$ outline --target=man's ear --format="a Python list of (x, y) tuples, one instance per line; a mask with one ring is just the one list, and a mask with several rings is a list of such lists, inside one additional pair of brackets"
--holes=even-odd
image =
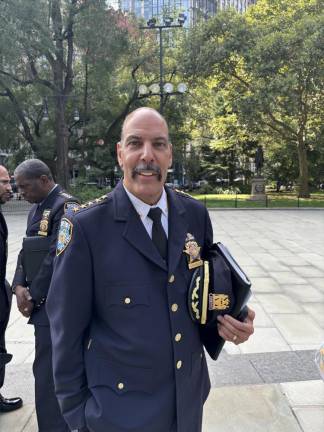
[(41, 184), (45, 186), (46, 185), (49, 183), (49, 179), (47, 175), (41, 175), (39, 178), (41, 182)]
[(122, 156), (122, 146), (121, 142), (118, 142), (116, 146), (116, 150), (118, 162), (121, 169), (123, 169)]

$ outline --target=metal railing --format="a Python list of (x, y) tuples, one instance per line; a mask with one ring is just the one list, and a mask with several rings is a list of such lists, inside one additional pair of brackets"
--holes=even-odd
[(1, 210), (4, 214), (25, 213), (29, 211), (32, 206), (30, 203), (22, 199), (20, 199), (15, 197), (6, 203), (2, 205), (1, 206)]
[(204, 202), (205, 206), (209, 208), (310, 208), (308, 207), (324, 208), (324, 199), (313, 197), (308, 199), (296, 197), (285, 197), (266, 195), (265, 199), (257, 200), (252, 200), (246, 197), (242, 197), (238, 194), (233, 194), (233, 198), (217, 198), (206, 195), (202, 198), (198, 198)]

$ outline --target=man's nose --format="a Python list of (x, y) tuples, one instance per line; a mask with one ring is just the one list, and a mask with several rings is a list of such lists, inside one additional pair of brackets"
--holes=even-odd
[(142, 159), (147, 162), (150, 162), (154, 160), (154, 156), (152, 144), (151, 142), (147, 141), (148, 142), (144, 142), (142, 149)]
[(7, 188), (6, 188), (8, 192), (12, 192), (12, 187), (10, 183), (8, 183), (7, 186)]

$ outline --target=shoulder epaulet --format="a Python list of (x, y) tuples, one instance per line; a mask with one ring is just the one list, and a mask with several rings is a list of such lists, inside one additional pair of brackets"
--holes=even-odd
[(66, 192), (64, 191), (60, 191), (59, 194), (60, 195), (64, 197), (64, 198), (73, 199), (74, 197)]
[(193, 196), (183, 191), (178, 189), (174, 189), (174, 191), (182, 196), (189, 198), (196, 199)]
[(107, 194), (93, 200), (87, 202), (78, 206), (77, 208), (73, 209), (73, 213), (74, 211), (75, 213), (81, 210), (93, 207), (103, 202), (109, 198), (109, 193), (107, 196)]

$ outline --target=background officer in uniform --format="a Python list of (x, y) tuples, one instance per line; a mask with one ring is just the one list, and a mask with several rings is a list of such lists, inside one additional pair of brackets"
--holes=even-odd
[(52, 355), (49, 323), (44, 304), (46, 299), (52, 275), (53, 259), (55, 255), (57, 232), (61, 218), (67, 205), (76, 201), (72, 196), (63, 191), (61, 187), (55, 183), (48, 167), (44, 162), (36, 159), (31, 159), (23, 162), (16, 168), (14, 174), (17, 185), (25, 200), (33, 204), (28, 216), (26, 233), (28, 237), (40, 235), (50, 237), (51, 246), (39, 269), (37, 274), (29, 287), (22, 261), (22, 251), (20, 252), (12, 286), (17, 299), (18, 310), (26, 317), (30, 317), (29, 322), (35, 326), (35, 358), (33, 366), (35, 381), (35, 391), (36, 409), (39, 432), (65, 432), (69, 430), (60, 412), (54, 390), (52, 366)]
[[(7, 354), (5, 343), (5, 333), (9, 319), (10, 311), (11, 307), (12, 293), (9, 285), (5, 278), (6, 273), (7, 253), (7, 242), (8, 232), (6, 222), (1, 211), (0, 212), (0, 388), (3, 386), (5, 374), (5, 364), (9, 362), (11, 358), (11, 355)], [(0, 204), (4, 204), (11, 198), (12, 190), (10, 183), (10, 178), (6, 169), (6, 168), (0, 165)], [(15, 410), (22, 406), (22, 399), (18, 397), (16, 398), (4, 398), (0, 393), (0, 412), (7, 412)]]
[[(202, 340), (211, 353), (217, 328), (205, 330), (192, 322), (187, 309), (187, 293), (193, 270), (188, 265), (185, 243), (188, 236), (197, 244), (203, 254), (212, 243), (212, 228), (206, 207), (192, 198), (164, 187), (168, 169), (172, 162), (172, 148), (169, 141), (167, 124), (159, 113), (149, 108), (140, 108), (131, 113), (124, 122), (121, 140), (117, 147), (119, 163), (124, 173), (124, 178), (111, 194), (62, 219), (57, 247), (57, 256), (47, 303), (52, 335), (54, 376), (56, 392), (64, 417), (72, 430), (99, 432), (201, 432), (202, 410), (210, 388), (210, 384)], [(241, 343), (253, 333), (254, 312), (250, 309), (246, 322), (242, 323), (228, 316), (219, 323), (219, 334), (226, 339)]]

